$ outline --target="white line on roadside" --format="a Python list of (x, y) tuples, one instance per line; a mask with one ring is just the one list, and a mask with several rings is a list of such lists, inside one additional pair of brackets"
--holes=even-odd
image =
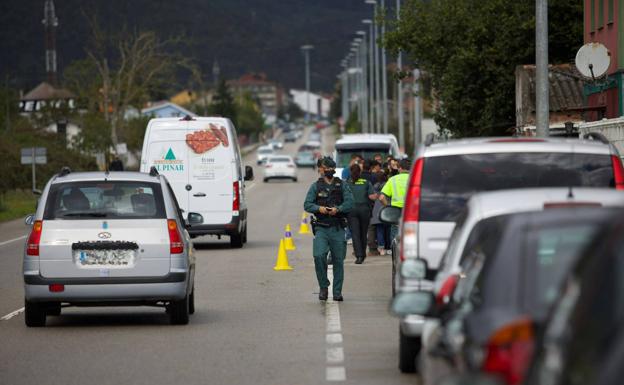
[(18, 315), (24, 311), (25, 310), (23, 307), (6, 315), (0, 318), (0, 320), (5, 321), (9, 320), (14, 317)]
[(26, 238), (26, 235), (23, 235), (23, 236), (16, 238), (5, 241), (0, 242), (0, 246), (1, 246), (17, 241), (21, 240)]
[[(333, 365), (342, 364), (345, 359), (344, 348), (340, 346), (343, 342), (343, 337), (341, 333), (341, 324), (339, 307), (337, 302), (328, 299), (325, 306), (326, 326), (326, 359), (328, 365)], [(344, 366), (326, 366), (326, 381), (337, 382), (346, 380), (346, 370)], [(328, 278), (333, 285), (333, 269), (331, 265), (328, 268)]]

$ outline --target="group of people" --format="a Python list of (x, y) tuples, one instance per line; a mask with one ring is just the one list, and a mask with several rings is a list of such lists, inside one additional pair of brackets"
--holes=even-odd
[(304, 204), (304, 210), (315, 215), (312, 225), (315, 236), (313, 244), (313, 253), (317, 278), (319, 285), (319, 300), (328, 300), (328, 288), (330, 283), (327, 277), (327, 255), (331, 252), (333, 263), (333, 301), (343, 301), (342, 286), (344, 278), (344, 260), (346, 255), (347, 231), (351, 236), (357, 264), (361, 264), (367, 256), (366, 249), (370, 249), (368, 255), (378, 255), (391, 247), (391, 242), (399, 229), (395, 226), (389, 226), (378, 221), (379, 213), (385, 204), (402, 208), (409, 177), (410, 162), (406, 159), (398, 161), (390, 157), (383, 162), (380, 154), (368, 160), (356, 154), (352, 156), (348, 167), (343, 171), (342, 178), (334, 177), (336, 164), (330, 157), (320, 158), (317, 164), (320, 177), (309, 189)]

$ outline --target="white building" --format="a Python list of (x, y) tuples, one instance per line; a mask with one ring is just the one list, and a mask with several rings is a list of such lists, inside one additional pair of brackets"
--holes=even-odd
[(290, 94), (294, 103), (298, 105), (303, 111), (311, 114), (318, 117), (326, 118), (329, 116), (331, 99), (318, 94), (310, 93), (310, 111), (307, 111), (307, 94), (305, 90), (297, 90), (291, 89)]

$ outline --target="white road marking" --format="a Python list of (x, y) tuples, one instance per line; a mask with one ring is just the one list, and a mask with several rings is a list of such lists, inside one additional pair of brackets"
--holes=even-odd
[(23, 235), (23, 236), (16, 238), (5, 241), (0, 242), (0, 246), (1, 246), (17, 241), (21, 240), (26, 238), (26, 235)]
[[(325, 304), (326, 326), (326, 359), (328, 365), (333, 365), (342, 364), (345, 359), (344, 348), (340, 346), (343, 342), (343, 337), (341, 333), (341, 324), (339, 307), (337, 302), (328, 299)], [(337, 382), (346, 380), (346, 370), (344, 366), (326, 366), (326, 381)], [(328, 268), (328, 278), (333, 285), (333, 269), (331, 265)]]
[(335, 382), (340, 381), (345, 381), (346, 379), (346, 371), (344, 367), (327, 367), (326, 370), (326, 380), (329, 381)]
[(0, 320), (5, 321), (9, 320), (14, 317), (18, 315), (23, 312), (24, 312), (25, 309), (23, 307), (6, 315), (0, 318)]

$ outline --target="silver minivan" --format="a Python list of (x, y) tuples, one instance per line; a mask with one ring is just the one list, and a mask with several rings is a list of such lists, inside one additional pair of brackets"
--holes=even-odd
[[(25, 222), (33, 227), (25, 245), (23, 268), (25, 287), (25, 321), (27, 326), (45, 326), (46, 316), (60, 315), (62, 306), (120, 306), (136, 305), (161, 306), (166, 308), (172, 324), (187, 324), (194, 309), (194, 285), (195, 257), (187, 226), (169, 183), (154, 169), (150, 174), (133, 172), (102, 172), (72, 173), (67, 167), (48, 182), (43, 191), (35, 214), (28, 216)], [(201, 221), (200, 214), (188, 213), (189, 222)]]

